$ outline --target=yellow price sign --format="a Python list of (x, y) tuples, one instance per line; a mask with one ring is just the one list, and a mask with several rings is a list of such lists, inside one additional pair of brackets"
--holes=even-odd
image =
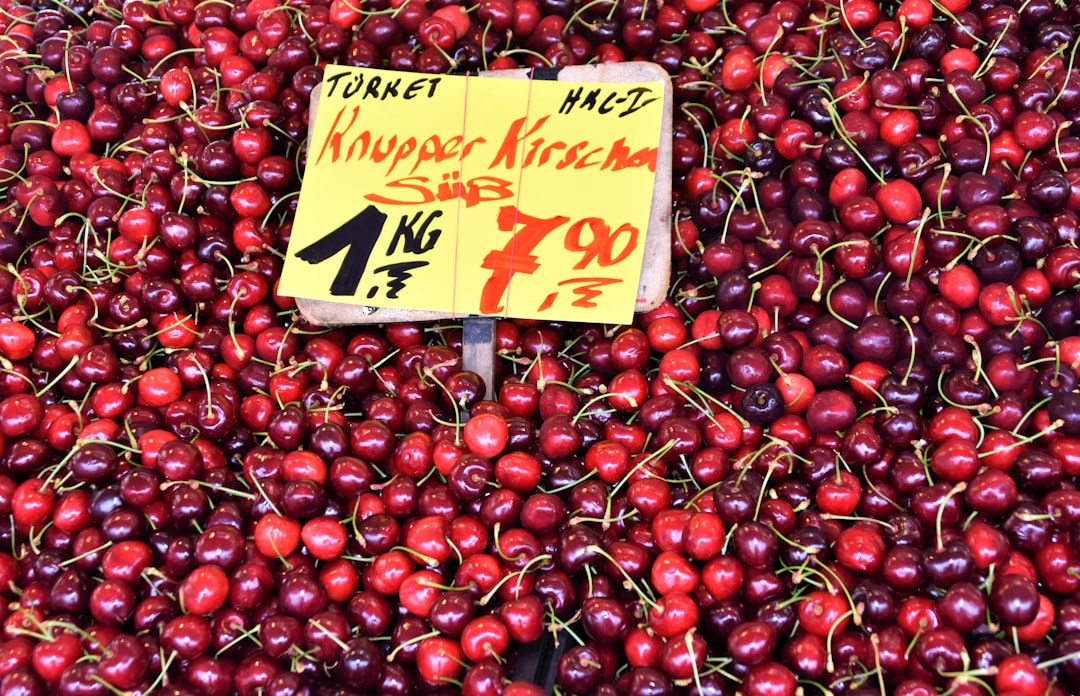
[(279, 292), (296, 297), (378, 307), (483, 315), (628, 324), (635, 306), (650, 215), (663, 115), (664, 82), (612, 83), (492, 79), (464, 76), (426, 76), (381, 70), (327, 66), (308, 150), (307, 164)]

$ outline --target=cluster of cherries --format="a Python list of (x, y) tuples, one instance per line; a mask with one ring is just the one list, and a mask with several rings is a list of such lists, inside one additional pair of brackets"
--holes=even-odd
[[(1080, 3), (1046, 0), (439, 0), (0, 0), (0, 693), (16, 696), (536, 695), (544, 689), (514, 669), (521, 650), (547, 638), (558, 646), (552, 674), (559, 693), (586, 696), (750, 695), (1061, 696), (1080, 691), (1080, 247)], [(428, 73), (651, 60), (671, 73), (676, 101), (673, 135), (673, 282), (667, 302), (624, 327), (499, 320), (495, 385), (461, 368), (462, 329), (451, 322), (326, 329), (308, 324), (276, 289), (303, 170), (310, 95), (328, 62)]]

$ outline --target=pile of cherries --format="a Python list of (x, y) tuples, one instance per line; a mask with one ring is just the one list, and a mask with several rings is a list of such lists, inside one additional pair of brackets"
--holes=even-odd
[[(523, 647), (554, 638), (558, 693), (588, 696), (726, 695), (1063, 696), (1080, 691), (1080, 213), (1080, 3), (1057, 0), (540, 0), (0, 0), (0, 693), (19, 696), (385, 694), (533, 696), (544, 691), (514, 664)], [(673, 76), (673, 282), (666, 302), (626, 327), (499, 320), (497, 383), (461, 369), (461, 328), (453, 322), (325, 329), (308, 324), (276, 289), (303, 170), (310, 95), (328, 62), (429, 73), (651, 60)]]

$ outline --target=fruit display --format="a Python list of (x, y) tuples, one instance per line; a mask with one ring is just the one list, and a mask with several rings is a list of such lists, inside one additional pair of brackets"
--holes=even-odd
[[(1056, 0), (468, 0), (0, 0), (0, 693), (12, 696), (536, 695), (546, 690), (514, 667), (538, 640), (558, 646), (550, 671), (558, 694), (585, 696), (749, 695), (1064, 696), (1080, 692), (1080, 246), (1080, 2)], [(329, 63), (432, 74), (637, 60), (660, 64), (674, 82), (672, 284), (664, 303), (625, 326), (497, 320), (498, 375), (490, 385), (463, 366), (461, 321), (324, 328), (307, 323), (277, 287), (304, 171), (311, 94)]]

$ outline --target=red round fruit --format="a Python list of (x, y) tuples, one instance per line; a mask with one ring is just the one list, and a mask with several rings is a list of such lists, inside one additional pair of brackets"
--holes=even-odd
[(223, 606), (228, 598), (229, 592), (229, 579), (224, 570), (215, 565), (205, 565), (194, 569), (183, 581), (178, 590), (178, 599), (182, 608), (189, 613), (200, 615), (211, 615)]
[(921, 212), (922, 208), (922, 200), (918, 189), (909, 181), (902, 179), (897, 179), (886, 183), (880, 187), (873, 197), (889, 221), (898, 224), (904, 224), (915, 221)]
[(462, 672), (464, 655), (460, 645), (457, 641), (444, 637), (430, 637), (420, 641), (416, 656), (416, 666), (420, 675), (430, 683), (439, 684), (456, 680)]
[(508, 437), (508, 427), (505, 419), (494, 413), (484, 413), (472, 417), (465, 424), (463, 434), (465, 443), (471, 452), (486, 457), (492, 458), (502, 452), (506, 445)]

